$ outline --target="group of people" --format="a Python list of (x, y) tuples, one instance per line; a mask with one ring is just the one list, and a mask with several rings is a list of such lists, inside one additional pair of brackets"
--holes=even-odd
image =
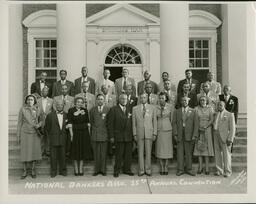
[(168, 175), (168, 161), (174, 157), (174, 143), (177, 143), (177, 171), (175, 175), (179, 176), (185, 173), (192, 176), (197, 175), (192, 169), (192, 156), (198, 157), (199, 164), (197, 174), (209, 174), (209, 157), (215, 157), (216, 170), (215, 175), (228, 177), (232, 174), (231, 163), (231, 150), (235, 135), (235, 125), (237, 121), (238, 105), (238, 99), (231, 94), (231, 89), (227, 84), (223, 88), (223, 94), (221, 94), (221, 84), (215, 81), (213, 73), (209, 72), (207, 76), (207, 81), (200, 85), (198, 81), (192, 78), (192, 71), (189, 69), (184, 72), (186, 76), (184, 80), (179, 81), (176, 93), (174, 84), (170, 81), (168, 72), (162, 72), (162, 80), (159, 85), (150, 79), (151, 75), (149, 71), (144, 72), (144, 80), (139, 82), (136, 87), (134, 79), (130, 77), (128, 69), (123, 68), (121, 78), (116, 79), (115, 83), (109, 80), (110, 70), (104, 68), (103, 79), (97, 82), (88, 75), (88, 67), (82, 67), (81, 72), (82, 76), (72, 82), (67, 80), (67, 74), (66, 70), (60, 70), (60, 80), (52, 85), (46, 82), (47, 74), (42, 72), (39, 80), (31, 85), (31, 94), (26, 96), (24, 105), (19, 112), (17, 137), (21, 147), (21, 160), (23, 164), (23, 172), (21, 179), (27, 178), (28, 172), (28, 166), (31, 162), (31, 178), (36, 178), (35, 162), (42, 159), (43, 155), (50, 156), (51, 177), (55, 177), (58, 173), (63, 176), (67, 176), (66, 155), (70, 156), (74, 163), (74, 176), (84, 176), (84, 161), (94, 159), (94, 177), (99, 174), (106, 175), (106, 166), (109, 149), (114, 145), (115, 151), (114, 177), (118, 177), (121, 172), (131, 176), (135, 175), (131, 169), (132, 160), (134, 149), (137, 149), (138, 161), (138, 176), (152, 176), (151, 163), (152, 151), (159, 160), (161, 175)]

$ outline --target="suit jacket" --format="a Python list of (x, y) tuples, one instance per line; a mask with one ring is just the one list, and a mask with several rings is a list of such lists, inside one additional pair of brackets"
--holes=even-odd
[[(56, 96), (62, 95), (62, 87), (61, 80), (58, 81), (53, 84), (52, 93), (52, 98), (54, 98)], [(67, 94), (71, 96), (74, 96), (74, 86), (73, 82), (66, 80), (66, 81), (65, 85), (66, 84), (68, 88), (68, 92)]]
[(127, 105), (130, 109), (130, 110), (134, 109), (132, 108), (137, 105), (137, 102), (138, 100), (136, 96), (131, 95), (129, 99), (129, 95), (128, 98)]
[(234, 113), (235, 118), (235, 122), (237, 123), (238, 113), (239, 104), (238, 99), (236, 96), (232, 95), (230, 95), (229, 99), (226, 103), (225, 99), (224, 94), (220, 94), (222, 95), (219, 95), (219, 99), (220, 101), (224, 101), (225, 103), (225, 109), (230, 112), (233, 113)]
[[(195, 110), (189, 107), (188, 108), (185, 118), (185, 141), (191, 141), (193, 137), (197, 132), (196, 133), (195, 122)], [(173, 136), (177, 135), (177, 140), (178, 142), (182, 141), (183, 137), (183, 121), (182, 112), (182, 108), (178, 108), (180, 109), (175, 109), (173, 114), (172, 127), (173, 128), (172, 130)]]
[(157, 135), (157, 122), (156, 109), (153, 105), (147, 104), (146, 105), (146, 113), (144, 119), (143, 116), (143, 107), (142, 105), (138, 105), (134, 107), (132, 112), (133, 126), (133, 135), (137, 135), (137, 139), (153, 139), (153, 135)]
[(43, 97), (39, 98), (37, 102), (38, 102), (37, 105), (39, 110), (40, 116), (40, 118), (42, 122), (42, 128), (44, 127), (45, 123), (46, 116), (51, 112), (52, 112), (53, 106), (53, 99), (47, 97), (47, 101), (45, 109), (45, 110), (44, 112), (42, 102), (42, 98)]
[[(65, 97), (67, 97), (65, 101), (64, 107), (63, 110), (65, 113), (68, 113), (68, 110), (74, 106), (74, 97), (68, 95)], [(56, 106), (57, 102), (61, 102), (63, 101), (62, 97), (64, 96), (62, 95), (58, 95), (60, 96), (55, 96), (53, 100), (53, 109), (56, 110)]]
[(174, 107), (175, 107), (176, 101), (177, 100), (176, 97), (176, 93), (171, 90), (168, 92), (167, 90), (163, 90), (163, 92), (167, 93), (168, 99), (168, 101), (167, 102), (173, 106)]
[[(224, 111), (222, 118), (219, 117), (219, 121), (217, 121), (217, 116), (219, 112), (218, 111), (215, 115), (214, 126), (214, 130), (216, 126), (217, 125), (217, 130), (219, 130), (220, 135), (223, 142), (224, 143), (226, 143), (227, 140), (229, 140), (233, 142), (235, 135), (235, 123), (234, 114), (229, 112), (225, 110)], [(218, 124), (216, 124), (217, 122)]]
[(161, 107), (162, 106), (158, 105), (156, 106), (157, 122), (157, 126), (158, 132), (161, 131), (170, 131), (172, 130), (172, 126), (171, 122), (172, 122), (173, 109), (171, 105), (167, 103), (166, 104), (162, 112)]
[(99, 141), (103, 142), (108, 141), (109, 137), (108, 139), (107, 121), (107, 116), (110, 109), (109, 107), (105, 106), (103, 106), (103, 108), (102, 113), (99, 112), (98, 107), (97, 105), (90, 110), (90, 115), (91, 133), (91, 141)]
[(56, 111), (54, 111), (47, 115), (45, 123), (45, 130), (46, 134), (49, 139), (50, 143), (50, 145), (55, 146), (65, 146), (66, 142), (66, 126), (68, 121), (67, 116), (67, 115), (64, 111), (63, 116), (63, 120), (62, 129), (60, 128), (58, 120)]
[[(193, 92), (189, 92), (188, 96), (190, 99), (188, 105), (189, 107), (194, 108), (198, 105), (197, 95)], [(180, 101), (180, 100), (184, 95), (184, 93), (179, 93), (177, 97), (177, 99), (175, 107), (177, 109), (181, 107), (182, 107), (182, 105)]]
[[(115, 89), (117, 97), (121, 94), (123, 90), (122, 83), (123, 77), (116, 79), (115, 82)], [(127, 80), (127, 85), (131, 84), (132, 86), (132, 91), (133, 89), (132, 95), (136, 95), (136, 87), (134, 79), (130, 77), (128, 77)]]
[(110, 111), (108, 117), (108, 126), (109, 134), (110, 138), (114, 138), (116, 142), (130, 142), (133, 140), (132, 127), (132, 119), (131, 108), (130, 110), (128, 106), (126, 109), (126, 112), (124, 113), (119, 105), (115, 105)]
[[(94, 107), (95, 103), (95, 95), (92, 94), (88, 92), (86, 94), (87, 106), (88, 107), (86, 107), (89, 112), (91, 108)], [(85, 98), (84, 93), (80, 93), (80, 94), (75, 95), (75, 99), (77, 97), (81, 97)], [(85, 108), (85, 105), (84, 106)]]
[[(158, 95), (151, 93), (149, 97), (150, 104), (153, 105), (157, 105), (158, 103)], [(139, 95), (138, 100), (138, 104), (141, 104), (141, 98)]]
[[(218, 95), (222, 94), (221, 93), (221, 84), (219, 82), (213, 81), (211, 82), (207, 81), (210, 85), (210, 90), (217, 94)], [(201, 83), (200, 88), (201, 93), (203, 90), (203, 83)]]
[(99, 81), (96, 83), (96, 94), (102, 93), (101, 88), (102, 85), (106, 85), (108, 88), (108, 93), (115, 95), (115, 85), (113, 81), (112, 83), (112, 81), (108, 79), (108, 80), (103, 79)]
[[(145, 92), (145, 87), (146, 81), (144, 80), (139, 82), (138, 83), (137, 88), (138, 96), (139, 96), (143, 93)], [(152, 93), (157, 94), (158, 92), (158, 85), (153, 81), (149, 80), (149, 81), (152, 86)]]
[[(200, 87), (199, 83), (196, 79), (192, 79), (191, 86), (191, 90), (189, 91), (194, 91), (195, 93), (199, 93), (200, 91)], [(180, 93), (182, 93), (183, 87), (183, 86), (186, 82), (186, 79), (182, 80), (180, 80), (178, 84), (177, 92)]]
[[(38, 99), (41, 95), (42, 96), (40, 87), (40, 83), (41, 82), (37, 81), (31, 84), (31, 94), (35, 94), (37, 97)], [(51, 97), (52, 95), (52, 87), (50, 83), (46, 82), (45, 81), (45, 86), (47, 86), (49, 88), (48, 97)]]
[[(83, 93), (82, 92), (81, 86), (82, 82), (82, 77), (80, 77), (76, 79), (74, 84), (75, 86), (75, 94)], [(88, 92), (92, 93), (90, 94), (95, 94), (95, 85), (96, 87), (95, 82), (96, 81), (92, 78), (88, 76), (87, 77), (87, 81), (89, 81), (90, 82)]]
[(105, 105), (111, 108), (116, 105), (116, 95), (108, 95), (108, 97), (107, 99), (105, 94), (104, 96), (104, 105)]

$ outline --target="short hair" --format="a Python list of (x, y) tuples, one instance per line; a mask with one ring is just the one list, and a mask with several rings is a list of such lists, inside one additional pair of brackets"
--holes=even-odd
[(33, 97), (34, 99), (34, 105), (37, 104), (37, 100), (35, 95), (34, 94), (30, 94), (25, 97), (25, 101), (24, 101), (26, 105), (27, 103), (27, 101), (29, 97)]
[(158, 97), (163, 96), (165, 96), (165, 101), (167, 102), (169, 99), (169, 97), (167, 93), (162, 91), (162, 92), (159, 93)]
[(85, 69), (84, 68), (88, 70), (89, 69), (85, 66), (82, 66), (81, 70)]
[(63, 72), (67, 75), (67, 71), (62, 69), (62, 70), (59, 71), (59, 73), (60, 75), (62, 71)]
[(104, 97), (105, 96), (101, 93), (97, 94), (96, 98), (98, 98), (100, 96)]
[(223, 89), (226, 87), (230, 89), (231, 91), (231, 86), (226, 84), (226, 85), (223, 86)]
[(124, 67), (123, 66), (122, 71), (127, 70), (128, 74), (129, 72), (128, 68)]
[(152, 85), (150, 81), (147, 81), (145, 85), (145, 88), (148, 84), (149, 85), (152, 87)]
[(183, 85), (184, 88), (184, 85), (189, 85), (189, 86), (191, 85), (187, 82), (186, 81)]
[(150, 71), (149, 70), (145, 70), (143, 74), (147, 73), (151, 75)]
[(206, 104), (209, 104), (209, 99), (206, 97), (208, 96), (202, 95), (200, 96), (198, 101), (199, 105), (201, 105), (200, 102), (201, 99), (204, 98), (206, 99)]
[(140, 97), (143, 95), (147, 96), (148, 95), (144, 92), (140, 94)]
[(103, 70), (103, 74), (104, 72), (105, 71), (109, 71), (110, 73), (110, 69), (106, 68)]
[(209, 82), (204, 82), (202, 86), (204, 87), (206, 85), (210, 86)]
[(181, 96), (180, 99), (180, 101), (184, 99), (187, 99), (189, 102), (190, 98), (187, 96)]
[(81, 99), (83, 102), (84, 103), (85, 103), (85, 99), (83, 97), (79, 96), (77, 96), (76, 98), (75, 96), (74, 103), (75, 105), (77, 101), (77, 100)]
[(187, 69), (186, 68), (185, 73), (189, 72), (193, 72), (192, 71), (191, 69)]
[(169, 73), (167, 72), (162, 72), (162, 77), (163, 75), (163, 74), (167, 74), (169, 77)]
[(223, 101), (218, 101), (217, 105), (221, 104), (220, 103), (224, 105), (225, 107), (225, 102)]
[(171, 83), (171, 81), (172, 80), (168, 79), (164, 81), (164, 83), (168, 81), (169, 82)]
[(119, 101), (121, 97), (126, 96), (127, 98), (127, 94), (125, 93), (121, 93), (119, 96)]

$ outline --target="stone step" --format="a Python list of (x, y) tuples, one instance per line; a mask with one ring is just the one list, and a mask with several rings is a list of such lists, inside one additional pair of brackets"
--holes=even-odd
[[(38, 175), (50, 175), (50, 165), (45, 165), (43, 166), (38, 164), (36, 170)], [(232, 170), (235, 172), (241, 172), (242, 170), (246, 170), (247, 168), (246, 164), (238, 162), (233, 162), (232, 165)], [(84, 168), (85, 175), (91, 175), (94, 171), (94, 167), (92, 162), (88, 163), (85, 163)], [(9, 175), (20, 175), (22, 172), (22, 168), (18, 167), (14, 168), (9, 168)], [(152, 173), (154, 174), (158, 174), (159, 172), (159, 165), (156, 163), (152, 163)], [(113, 174), (113, 169), (114, 165), (113, 161), (111, 165), (111, 163), (107, 165), (107, 174)], [(173, 162), (169, 164), (169, 171), (174, 172), (175, 172), (177, 166), (176, 162)], [(69, 163), (67, 166), (67, 170), (69, 175), (73, 174), (74, 170), (72, 164)], [(135, 163), (133, 163), (131, 168), (134, 173), (137, 173), (138, 171), (138, 165)], [(214, 163), (210, 163), (210, 171), (213, 172), (215, 171), (215, 167)], [(193, 169), (196, 171), (198, 167), (198, 164), (193, 164)]]
[(243, 136), (239, 137), (236, 137), (234, 140), (234, 145), (240, 144), (241, 145), (247, 145), (247, 137), (241, 137)]
[(247, 145), (243, 145), (239, 144), (235, 145), (237, 144), (234, 144), (233, 149), (233, 153), (241, 153), (246, 154), (247, 152)]

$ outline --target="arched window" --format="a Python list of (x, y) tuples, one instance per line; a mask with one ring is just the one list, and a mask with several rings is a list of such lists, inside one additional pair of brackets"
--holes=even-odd
[(141, 60), (140, 56), (137, 51), (130, 47), (126, 45), (118, 45), (109, 52), (105, 60), (105, 64), (141, 64)]

